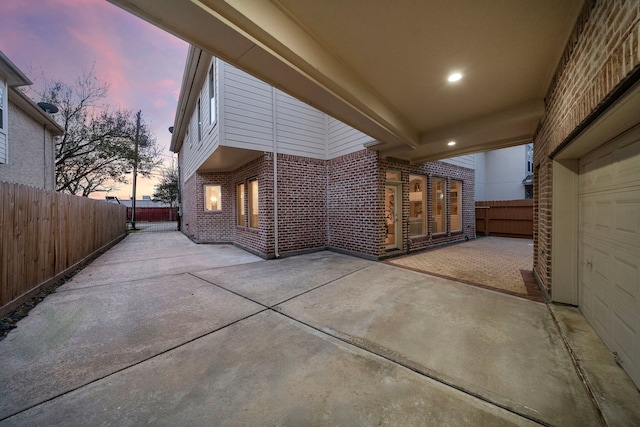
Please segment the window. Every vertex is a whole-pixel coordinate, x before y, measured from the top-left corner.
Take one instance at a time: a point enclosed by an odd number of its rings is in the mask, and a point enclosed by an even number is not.
[[[214,67],[215,63],[215,59],[210,68],[208,76],[209,98],[210,102],[209,109],[209,123],[212,124],[216,121],[216,116],[215,93],[215,69]]]
[[[4,81],[0,79],[0,164],[4,164],[7,163],[8,157],[7,150],[8,152],[7,139],[7,121],[5,116],[7,111],[7,95],[5,83]]]
[[[410,236],[426,235],[426,182],[425,177],[416,175],[409,175],[409,208]]]
[[[248,197],[249,219],[249,227],[254,228],[258,228],[259,224],[258,213],[259,215],[259,202],[258,193],[259,189],[258,184],[258,180],[252,180],[248,182]]]
[[[197,132],[198,142],[202,142],[202,131],[201,110],[201,104],[200,99],[198,99],[197,106]]]
[[[204,201],[205,211],[219,211],[222,209],[221,198],[221,185],[205,185],[204,197]]]
[[[0,130],[5,130],[4,125],[4,112],[6,108],[5,105],[5,91],[4,82],[0,80]]]
[[[441,178],[432,178],[432,210],[433,208],[432,217],[432,233],[435,234],[446,232],[446,218],[447,214],[446,210],[445,191],[445,180]]]
[[[462,182],[453,180],[451,181],[450,198],[450,221],[451,231],[462,231]]]
[[[245,226],[245,197],[244,193],[245,187],[244,183],[242,183],[237,185],[236,194],[237,223],[238,226]]]
[[[527,144],[526,147],[526,170],[527,174],[532,174],[533,172],[533,145],[531,144]]]

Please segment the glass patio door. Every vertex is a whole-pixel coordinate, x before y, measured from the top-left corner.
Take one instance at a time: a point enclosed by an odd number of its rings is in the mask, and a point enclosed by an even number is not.
[[[399,188],[397,185],[385,185],[385,221],[386,237],[385,241],[386,249],[393,249],[398,248],[402,231],[399,222],[399,208],[401,204],[398,198]]]

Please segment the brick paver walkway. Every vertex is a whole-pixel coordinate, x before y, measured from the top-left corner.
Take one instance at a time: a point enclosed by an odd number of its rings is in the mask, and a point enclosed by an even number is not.
[[[531,271],[533,260],[533,244],[531,240],[525,239],[493,237],[490,236],[467,242],[448,246],[393,259],[386,262],[394,265],[481,286],[523,295],[528,294],[522,275],[521,270]]]

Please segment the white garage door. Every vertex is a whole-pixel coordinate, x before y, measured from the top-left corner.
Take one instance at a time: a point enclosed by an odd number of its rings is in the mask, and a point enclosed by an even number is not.
[[[630,376],[636,385],[640,387],[640,127],[631,132],[597,149],[580,159],[579,202],[579,307],[585,316],[610,350],[617,354],[620,364]]]

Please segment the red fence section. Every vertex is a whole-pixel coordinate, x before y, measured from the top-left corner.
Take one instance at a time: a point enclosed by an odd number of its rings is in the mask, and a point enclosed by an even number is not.
[[[476,232],[486,235],[492,235],[510,237],[533,238],[533,200],[511,200],[509,201],[488,201],[476,202],[475,210],[476,216]]]
[[[146,207],[142,208],[136,207],[136,213],[135,220],[143,222],[155,222],[178,221],[178,208],[170,208],[166,207],[162,208],[158,207]],[[127,218],[132,221],[132,207],[127,207]]]

